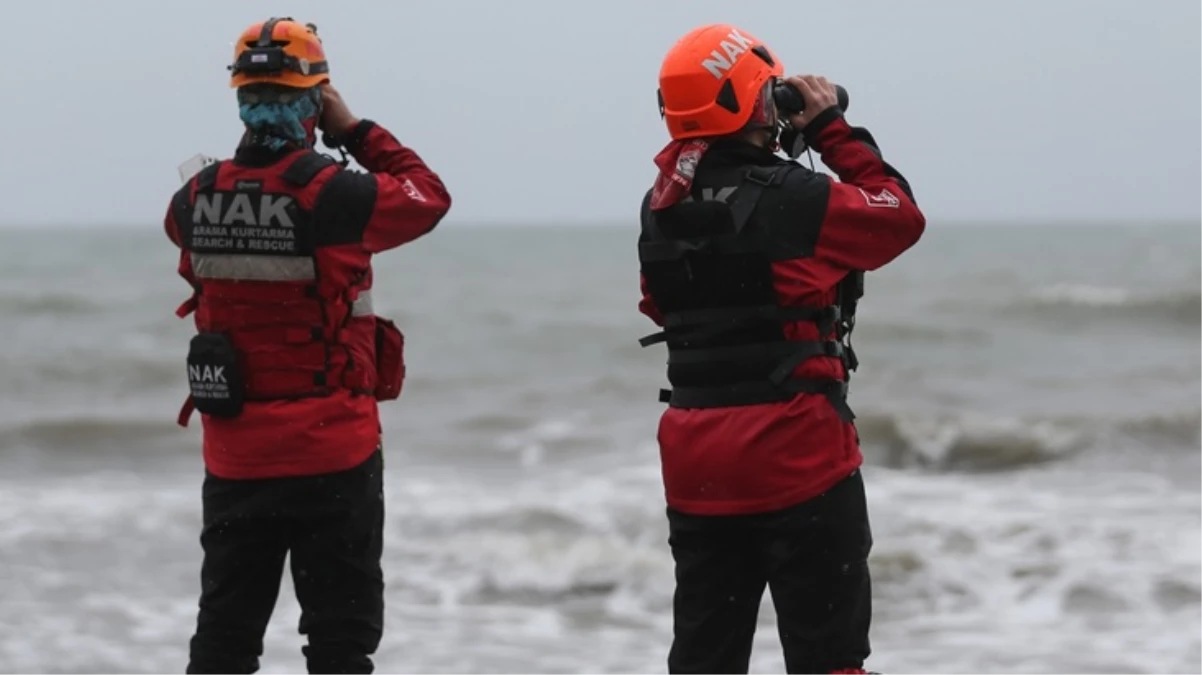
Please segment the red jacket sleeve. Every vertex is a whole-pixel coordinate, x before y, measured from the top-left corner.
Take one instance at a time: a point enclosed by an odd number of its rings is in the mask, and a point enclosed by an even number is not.
[[[369,252],[376,253],[396,247],[416,239],[433,230],[450,209],[451,198],[439,176],[428,167],[415,151],[403,145],[386,129],[369,120],[363,120],[347,138],[347,149],[357,162],[370,172],[375,182],[375,196],[373,208],[362,234],[362,243]]]
[[[841,182],[831,180],[828,203],[814,255],[849,270],[875,270],[890,262],[917,242],[925,229],[925,218],[915,202],[909,185],[899,172],[884,161],[874,140],[866,129],[850,127],[840,114],[819,116],[804,132],[811,145],[820,152],[823,163],[837,174]]]

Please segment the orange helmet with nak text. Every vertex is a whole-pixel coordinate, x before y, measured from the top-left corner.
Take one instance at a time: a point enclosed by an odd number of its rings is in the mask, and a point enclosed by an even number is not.
[[[746,32],[727,24],[714,24],[698,28],[688,33],[673,46],[664,59],[659,76],[659,100],[661,111],[673,139],[726,135],[738,131],[750,121],[758,98],[772,80],[783,75],[783,66],[767,46]],[[769,92],[765,105],[771,105]]]
[[[329,82],[329,68],[321,41],[313,24],[302,24],[287,17],[270,19],[250,26],[242,33],[235,44],[234,63],[228,67],[232,74],[230,86],[236,88],[259,82],[299,88],[308,88]]]

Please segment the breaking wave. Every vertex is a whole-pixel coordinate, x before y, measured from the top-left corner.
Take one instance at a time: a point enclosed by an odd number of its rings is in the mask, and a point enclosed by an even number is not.
[[[894,468],[917,467],[949,471],[998,471],[1023,467],[1058,460],[1089,446],[1088,435],[1077,429],[1047,421],[1030,421],[1014,418],[992,418],[980,415],[928,416],[905,414],[865,414],[858,417],[857,424],[868,459]]]
[[[1062,460],[1087,450],[1105,440],[1120,438],[1143,447],[1186,449],[1195,452],[1202,439],[1202,410],[1192,410],[1122,419],[1081,417],[1075,418],[1033,419],[992,417],[978,414],[935,415],[902,413],[867,413],[859,416],[857,423],[866,456],[873,462],[895,468],[921,468],[952,472],[985,472],[1002,471]]]
[[[1202,321],[1202,293],[1197,288],[1156,294],[1135,292],[1124,288],[1073,284],[1057,284],[1034,292],[1008,306],[1010,312],[1065,318],[1110,318],[1169,321],[1197,325]]]
[[[71,292],[43,291],[32,293],[28,291],[6,290],[0,293],[0,314],[7,316],[63,315],[72,316],[94,313],[103,310],[105,303],[89,295]]]

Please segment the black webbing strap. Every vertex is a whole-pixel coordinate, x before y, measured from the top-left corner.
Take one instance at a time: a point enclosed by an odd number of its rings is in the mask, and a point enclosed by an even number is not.
[[[829,356],[841,359],[843,347],[841,343],[833,341],[812,342],[806,341],[780,341],[776,342],[722,347],[670,350],[667,363],[671,365],[680,365],[731,362],[777,358],[783,359],[782,363],[795,362],[786,370],[786,376],[799,364],[806,359],[818,356]]]
[[[213,189],[216,183],[218,169],[221,163],[214,163],[207,166],[198,173],[197,178],[197,192],[207,192]]]
[[[282,19],[277,17],[272,17],[263,24],[256,46],[262,48],[271,46],[273,42],[273,34],[275,26],[282,20],[291,20],[286,18]]]
[[[714,322],[752,320],[777,320],[782,322],[803,321],[820,321],[828,318],[833,321],[837,321],[839,317],[838,307],[834,306],[820,308],[812,307],[785,307],[773,305],[761,305],[763,306],[709,308],[671,312],[664,316],[664,328],[674,328]]]
[[[727,235],[680,239],[665,239],[652,218],[650,233],[654,237],[639,244],[640,259],[645,262],[659,262],[679,259],[690,253],[702,253],[720,255],[759,253],[763,247],[757,242],[744,240],[739,235],[749,222],[766,188],[779,184],[790,165],[769,166],[753,166],[748,168],[735,194],[734,200],[729,206],[733,228],[733,233]]]
[[[740,233],[750,220],[766,188],[778,183],[790,165],[779,165],[773,167],[753,166],[748,169],[731,205],[734,223],[735,233]]]
[[[303,187],[307,185],[322,171],[328,167],[338,163],[335,159],[317,152],[307,152],[295,161],[281,174],[281,178],[292,185]]]
[[[806,379],[792,379],[780,386],[767,382],[756,382],[714,387],[679,387],[673,390],[661,390],[660,401],[677,408],[708,408],[741,406],[786,401],[801,393],[825,394],[843,422],[850,422],[856,418],[847,403],[848,385],[847,381]]]
[[[696,339],[709,328],[711,332],[718,333],[738,327],[742,323],[752,321],[776,321],[783,322],[808,321],[816,323],[821,335],[831,334],[841,315],[838,305],[821,308],[807,307],[785,307],[768,305],[745,307],[722,307],[674,311],[662,317],[664,330],[640,339],[638,343],[644,347],[668,340],[669,332],[684,339]],[[695,331],[682,330],[695,326],[702,329]]]
[[[746,242],[732,235],[712,236],[687,239],[669,239],[643,242],[639,244],[639,257],[642,262],[661,262],[677,260],[691,253],[700,253],[710,255],[732,255],[756,253],[762,249],[755,242]]]
[[[769,379],[776,384],[782,384],[790,378],[794,370],[809,358],[824,356],[838,358],[845,361],[844,345],[836,341],[822,341],[818,342],[793,342],[789,344],[800,345],[795,351],[784,359],[770,375]]]

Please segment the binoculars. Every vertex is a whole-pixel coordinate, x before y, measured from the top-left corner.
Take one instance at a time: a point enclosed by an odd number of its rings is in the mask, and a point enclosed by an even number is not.
[[[800,91],[793,85],[783,81],[779,81],[774,85],[773,96],[775,104],[779,112],[784,115],[795,115],[804,112],[805,100]],[[848,92],[842,86],[835,84],[838,105],[842,111],[847,112],[849,101]]]

